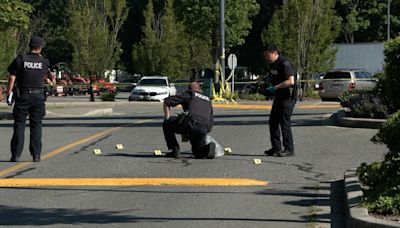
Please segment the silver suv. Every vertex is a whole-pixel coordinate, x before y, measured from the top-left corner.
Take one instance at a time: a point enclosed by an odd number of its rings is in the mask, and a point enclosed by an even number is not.
[[[319,91],[319,95],[323,101],[326,100],[337,100],[345,91],[358,90],[367,90],[372,89],[376,87],[377,81],[372,74],[364,70],[342,69],[333,70],[326,73],[320,83],[316,86]]]

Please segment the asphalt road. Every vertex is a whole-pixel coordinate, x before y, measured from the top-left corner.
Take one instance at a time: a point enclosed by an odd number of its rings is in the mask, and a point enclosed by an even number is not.
[[[162,112],[160,103],[140,103],[125,107],[116,107],[109,116],[85,117],[78,113],[65,115],[61,109],[49,110],[56,114],[48,116],[44,122],[42,162],[33,164],[26,144],[20,164],[10,163],[9,144],[12,132],[12,121],[0,120],[0,178],[7,179],[32,178],[63,178],[66,184],[71,182],[70,178],[158,178],[236,178],[269,181],[267,186],[178,186],[51,186],[49,181],[44,180],[42,186],[0,187],[0,225],[31,226],[40,225],[62,227],[73,225],[84,227],[298,227],[344,227],[343,218],[341,182],[345,170],[356,167],[362,163],[380,159],[386,151],[385,147],[372,144],[369,139],[378,131],[369,129],[343,128],[332,126],[326,115],[337,110],[322,108],[299,108],[294,111],[293,122],[296,156],[288,158],[266,157],[262,152],[270,147],[267,121],[270,110],[219,108],[215,110],[216,124],[211,135],[224,147],[232,147],[233,153],[213,160],[196,160],[191,157],[189,143],[180,144],[185,157],[179,160],[152,155],[155,149],[167,150],[161,128]],[[94,155],[93,149],[102,149],[102,155]],[[124,144],[124,150],[115,149],[116,144]],[[262,159],[261,165],[255,165],[253,159]],[[25,139],[29,138],[28,128]],[[88,111],[82,107],[82,112]]]

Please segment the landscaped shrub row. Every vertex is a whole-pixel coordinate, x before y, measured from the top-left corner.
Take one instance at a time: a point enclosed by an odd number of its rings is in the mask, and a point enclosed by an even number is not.
[[[389,113],[394,112],[388,119],[377,135],[373,137],[372,141],[376,143],[384,144],[388,147],[389,151],[385,156],[383,161],[377,161],[370,164],[362,164],[357,170],[359,178],[369,189],[365,191],[364,204],[369,210],[369,212],[384,214],[400,215],[400,110],[400,57],[400,36],[386,43],[385,48],[385,56],[386,68],[377,90],[383,92],[380,94],[384,101],[386,99]],[[343,102],[347,104],[352,98],[346,98]],[[369,94],[366,99],[370,101]]]
[[[383,161],[376,161],[370,164],[362,164],[357,171],[360,179],[369,189],[365,193],[364,205],[366,205],[370,212],[385,214],[389,214],[400,215],[400,137],[400,111],[391,116],[376,136],[372,140],[373,142],[387,145],[389,151],[385,156]]]
[[[348,91],[343,94],[340,98],[341,103],[342,107],[349,108],[351,117],[364,118],[374,118],[383,119],[388,117],[389,111],[387,106],[381,97],[377,90],[356,90],[352,91]]]

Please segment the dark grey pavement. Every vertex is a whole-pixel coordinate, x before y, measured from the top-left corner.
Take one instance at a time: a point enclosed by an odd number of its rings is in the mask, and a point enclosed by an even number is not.
[[[125,107],[115,107],[109,116],[82,116],[88,109],[78,113],[71,111],[64,116],[61,110],[51,110],[56,114],[44,120],[44,154],[70,143],[104,130],[129,123],[134,125],[125,126],[111,134],[71,149],[40,163],[32,164],[21,170],[7,174],[4,178],[31,178],[54,177],[67,178],[84,177],[194,177],[250,178],[269,181],[270,185],[259,187],[190,187],[186,186],[118,187],[24,187],[0,189],[0,225],[32,226],[41,225],[65,227],[72,224],[87,227],[278,227],[343,227],[341,180],[345,170],[356,167],[363,162],[369,162],[381,158],[386,151],[385,147],[372,144],[369,140],[378,130],[334,127],[325,119],[337,109],[296,109],[293,118],[293,130],[295,141],[296,156],[288,158],[266,157],[262,152],[270,147],[267,121],[270,110],[236,109],[216,109],[216,124],[211,135],[225,147],[231,147],[234,153],[212,160],[194,160],[187,151],[180,160],[153,156],[153,150],[158,149],[166,150],[161,127],[162,116],[161,103],[141,104]],[[15,164],[9,163],[9,142],[11,137],[12,121],[4,120],[0,122],[0,171]],[[103,156],[97,156],[93,154],[93,148],[102,148]],[[27,161],[31,159],[26,146],[22,159]],[[125,150],[114,149],[117,143],[124,144]],[[262,165],[255,165],[252,159],[262,159]],[[182,151],[188,150],[190,145],[182,143]]]

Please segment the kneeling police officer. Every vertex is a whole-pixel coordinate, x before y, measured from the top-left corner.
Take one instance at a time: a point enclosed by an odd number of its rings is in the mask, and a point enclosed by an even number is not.
[[[187,135],[192,147],[192,151],[195,158],[207,158],[211,159],[215,157],[215,143],[206,144],[206,139],[207,133],[211,132],[213,124],[213,111],[210,99],[201,93],[201,89],[200,84],[196,81],[192,81],[189,87],[189,90],[177,95],[165,99],[163,107],[165,118],[163,125],[163,130],[168,149],[172,151],[166,154],[167,157],[181,158],[179,145],[176,138],[175,133],[178,134]],[[174,107],[178,105],[182,105],[184,112],[177,117],[170,117],[170,107]]]
[[[12,152],[11,162],[17,162],[22,152],[24,144],[24,135],[26,118],[29,114],[30,128],[30,140],[29,149],[33,158],[33,162],[39,162],[42,146],[41,137],[42,139],[42,120],[45,114],[44,93],[44,85],[43,81],[49,69],[49,61],[42,56],[41,53],[43,46],[43,42],[41,38],[37,36],[33,36],[30,40],[29,46],[30,48],[30,52],[26,54],[18,56],[11,64],[8,68],[10,74],[7,94],[8,98],[12,93],[15,98],[15,103],[13,111],[14,123],[14,133],[11,142],[11,154]],[[14,90],[14,83],[16,83],[16,87]]]

